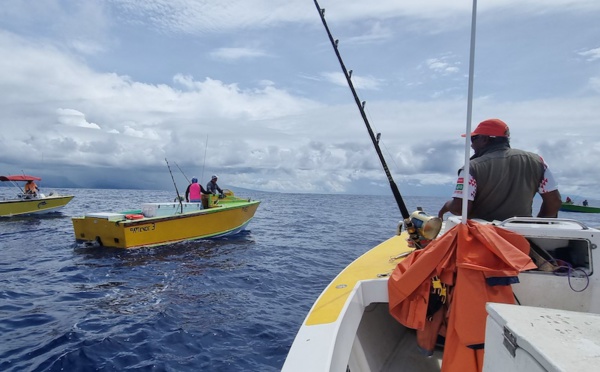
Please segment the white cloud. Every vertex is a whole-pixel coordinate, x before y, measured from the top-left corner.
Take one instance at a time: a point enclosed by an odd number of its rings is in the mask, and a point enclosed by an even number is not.
[[[389,192],[388,185],[362,121],[312,3],[304,1],[233,0],[229,2],[172,0],[113,0],[109,2],[40,2],[39,9],[26,2],[9,2],[0,11],[0,20],[6,27],[0,31],[0,105],[0,144],[7,156],[1,160],[10,166],[31,165],[44,154],[44,169],[62,169],[73,182],[81,178],[81,169],[110,169],[123,172],[134,186],[141,186],[140,173],[163,168],[165,156],[192,172],[218,172],[226,184],[273,191],[347,192]],[[424,3],[383,0],[367,6],[360,2],[322,0],[333,33],[339,37],[346,66],[354,70],[352,80],[366,106],[373,131],[382,133],[382,148],[396,181],[411,186],[448,186],[447,195],[463,157],[461,134],[465,125],[470,3],[438,1]],[[590,49],[600,28],[595,20],[600,13],[600,1],[494,1],[481,4],[473,121],[501,116],[511,127],[513,146],[540,152],[550,164],[562,187],[600,197],[594,182],[600,175],[598,127],[600,82],[593,65],[598,59],[598,49]],[[158,187],[167,181],[155,179],[145,187]],[[575,49],[580,59],[547,56],[572,56]]]
[[[249,48],[220,48],[211,52],[210,55],[213,58],[220,60],[232,61],[242,59],[252,59],[267,56],[267,53],[259,49]]]
[[[354,86],[358,89],[371,90],[375,90],[379,89],[382,85],[383,81],[374,77],[370,76],[366,77],[352,74],[351,79]],[[346,78],[342,72],[325,72],[321,74],[326,80],[334,84],[341,86],[347,87],[348,85]]]
[[[445,75],[456,74],[461,70],[457,67],[458,63],[452,63],[447,61],[452,57],[445,56],[438,58],[433,58],[427,59],[425,63],[428,68],[433,71],[440,74]]]
[[[76,110],[59,108],[56,111],[58,115],[57,120],[60,124],[72,126],[76,126],[86,128],[97,129],[101,129],[100,126],[94,123],[87,122],[84,114]]]
[[[354,43],[355,44],[376,43],[383,42],[389,40],[393,37],[393,32],[389,26],[385,25],[381,22],[374,22],[370,29],[368,30],[362,35],[349,37],[345,42],[350,44]]]
[[[161,136],[160,134],[155,131],[147,129],[137,129],[134,127],[127,125],[125,125],[123,132],[123,134],[134,137],[151,140],[160,140]]]
[[[92,40],[85,40],[79,39],[77,40],[72,40],[70,44],[71,48],[82,54],[87,55],[92,55],[99,54],[105,51],[106,47],[99,43]]]
[[[262,28],[277,27],[284,24],[293,23],[314,24],[316,12],[313,2],[301,0],[229,0],[226,6],[211,0],[197,0],[193,1],[183,0],[148,0],[144,1],[128,0],[112,0],[121,9],[120,15],[130,22],[150,23],[166,32],[177,32],[194,34],[226,32],[232,30],[246,30],[250,28]],[[417,19],[421,22],[429,20],[438,28],[445,25],[438,20],[471,13],[471,2],[462,2],[439,0],[434,0],[423,3],[407,1],[381,0],[367,6],[360,2],[349,2],[345,0],[320,1],[320,6],[326,9],[326,20],[333,22],[354,22],[358,20],[386,19],[399,18]],[[499,10],[518,8],[521,14],[537,14],[541,12],[564,14],[565,8],[572,12],[585,12],[598,11],[600,6],[596,0],[531,0],[524,1],[514,0],[491,0],[479,4],[479,11],[484,14],[490,13],[498,16]],[[445,27],[456,27],[448,22]]]
[[[578,54],[585,57],[588,62],[594,61],[600,59],[600,48],[594,48],[596,49],[585,50],[587,51],[579,52]]]

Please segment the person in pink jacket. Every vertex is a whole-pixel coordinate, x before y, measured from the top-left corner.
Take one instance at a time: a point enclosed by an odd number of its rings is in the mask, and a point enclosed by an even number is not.
[[[198,182],[198,179],[195,177],[193,177],[191,183],[186,189],[185,196],[186,202],[193,202],[193,203],[202,201],[201,196],[203,194],[210,194],[210,192],[205,191],[202,187]]]

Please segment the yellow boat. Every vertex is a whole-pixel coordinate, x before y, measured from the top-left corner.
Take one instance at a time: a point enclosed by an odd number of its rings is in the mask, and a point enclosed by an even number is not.
[[[47,196],[39,192],[31,193],[26,193],[16,182],[41,181],[40,177],[25,175],[9,175],[7,176],[0,176],[0,181],[5,182],[11,182],[19,191],[15,198],[7,198],[0,200],[0,217],[9,217],[23,215],[42,214],[56,212],[67,204],[73,199],[74,195],[60,195],[52,192]]]
[[[187,203],[183,202],[163,203],[148,203],[142,204],[142,209],[115,213],[102,212],[98,213],[89,213],[81,217],[72,217],[75,237],[78,243],[88,243],[106,247],[125,248],[135,248],[168,244],[188,240],[219,237],[236,234],[245,229],[253,217],[261,201],[236,197],[231,191],[227,190],[223,199],[213,195],[203,195],[203,203]]]

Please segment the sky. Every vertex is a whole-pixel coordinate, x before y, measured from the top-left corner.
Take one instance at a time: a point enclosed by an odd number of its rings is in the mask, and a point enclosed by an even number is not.
[[[220,187],[237,187],[271,192],[314,193],[391,194],[389,184],[326,33],[313,0],[4,0],[0,10],[0,174],[32,174],[42,177],[41,186],[97,188],[173,189],[173,178],[181,192],[193,176],[204,183],[217,173]],[[472,0],[380,0],[376,1],[320,0],[328,24],[356,88],[374,133],[381,133],[381,150],[402,195],[451,196],[458,168],[465,162],[465,132],[468,120],[468,90]],[[549,165],[563,195],[600,199],[600,0],[486,0],[478,3],[473,83],[472,128],[486,118],[500,118],[510,126],[512,147],[539,153]]]

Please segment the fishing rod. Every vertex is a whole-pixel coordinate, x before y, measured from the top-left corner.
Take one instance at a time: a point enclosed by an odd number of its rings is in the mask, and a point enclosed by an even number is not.
[[[205,150],[203,164],[201,175],[201,180],[205,179],[204,178],[204,172],[206,161],[206,156],[208,141],[208,135],[207,133],[206,139]]]
[[[182,215],[183,213],[183,211],[182,198],[179,193],[169,164],[167,160],[167,158],[165,158],[165,161],[166,163],[170,174],[176,191],[177,197],[177,199],[179,202],[181,210]]]
[[[184,176],[188,182],[190,185],[191,183],[191,182],[182,170],[178,165],[177,163],[174,163],[180,171]]]
[[[400,192],[389,170],[379,146],[379,140],[380,134],[378,133],[376,137],[370,125],[365,112],[364,108],[366,101],[361,102],[357,94],[351,79],[352,70],[348,71],[343,61],[340,53],[338,47],[339,40],[333,38],[325,19],[325,9],[321,8],[317,1],[318,0],[314,0],[314,3],[320,16],[330,41],[346,79],[367,129],[380,161],[388,179],[394,197],[402,215],[407,231],[414,242],[418,244],[419,239],[417,230],[412,222],[411,217],[405,204],[400,194]]]

